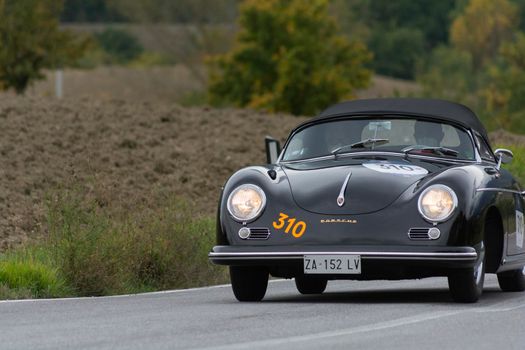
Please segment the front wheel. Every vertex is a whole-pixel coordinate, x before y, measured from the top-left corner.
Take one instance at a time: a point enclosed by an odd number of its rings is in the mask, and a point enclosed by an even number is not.
[[[516,292],[525,291],[525,267],[517,270],[508,271],[497,274],[498,282],[501,289],[506,292]]]
[[[267,269],[261,267],[243,266],[230,266],[230,276],[233,292],[238,301],[259,301],[263,299],[267,289],[269,274]]]
[[[458,270],[451,273],[448,277],[449,290],[454,301],[464,303],[473,303],[477,302],[481,295],[483,290],[485,271],[484,255],[475,267],[471,268]]]
[[[302,294],[321,294],[325,291],[327,284],[327,280],[325,279],[308,277],[306,276],[300,276],[295,278],[295,283],[298,291]]]

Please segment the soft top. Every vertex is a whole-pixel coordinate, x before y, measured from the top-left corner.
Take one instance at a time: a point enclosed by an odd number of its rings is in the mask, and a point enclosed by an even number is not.
[[[456,123],[478,132],[488,141],[488,138],[486,130],[473,111],[464,105],[448,101],[435,99],[397,98],[386,98],[384,99],[367,99],[347,101],[333,105],[324,110],[318,117],[310,121],[310,123],[317,120],[348,116],[385,115],[400,115],[422,117],[430,119],[434,119]]]

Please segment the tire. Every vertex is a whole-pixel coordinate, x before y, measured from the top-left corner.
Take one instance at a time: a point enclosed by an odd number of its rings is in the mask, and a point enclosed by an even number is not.
[[[483,255],[477,264],[472,268],[456,270],[449,274],[448,279],[448,283],[450,292],[454,301],[462,303],[474,303],[478,301],[483,291],[484,280],[485,276],[485,255],[483,250]]]
[[[499,285],[502,291],[509,292],[518,292],[525,291],[525,266],[521,269],[503,272],[497,274],[498,280]]]
[[[327,279],[313,278],[304,276],[300,276],[295,278],[295,282],[297,290],[302,294],[308,295],[309,294],[321,294],[325,291],[327,284]]]
[[[260,301],[264,298],[267,288],[269,274],[267,269],[261,267],[243,266],[230,266],[230,278],[234,295],[238,301]]]

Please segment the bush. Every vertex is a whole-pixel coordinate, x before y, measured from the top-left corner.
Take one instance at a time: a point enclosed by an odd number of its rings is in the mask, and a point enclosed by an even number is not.
[[[96,200],[87,198],[77,191],[65,191],[48,200],[48,214],[49,238],[46,245],[58,268],[77,295],[103,295],[164,289],[192,287],[217,283],[225,281],[224,269],[211,265],[208,261],[207,254],[214,241],[214,221],[207,218],[194,218],[191,206],[166,198],[158,208],[143,208],[132,213],[116,213],[106,206],[102,209]]]
[[[370,72],[363,66],[372,58],[364,45],[358,42],[348,42],[346,38],[338,34],[338,28],[334,19],[327,14],[328,0],[318,0],[307,2],[300,0],[268,0],[264,1],[248,0],[241,5],[240,28],[236,48],[230,53],[217,56],[210,61],[210,102],[217,104],[228,103],[273,111],[283,111],[298,115],[315,113],[322,108],[343,98],[350,98],[354,89],[366,86],[370,78]]]
[[[106,63],[111,63],[122,64],[127,63],[136,59],[142,54],[144,50],[142,46],[134,36],[123,30],[109,28],[99,33],[95,34],[95,38],[99,45],[104,51],[108,55],[108,59]]]

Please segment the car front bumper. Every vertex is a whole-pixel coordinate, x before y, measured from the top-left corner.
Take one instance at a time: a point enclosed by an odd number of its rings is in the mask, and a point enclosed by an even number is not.
[[[367,275],[378,275],[384,272],[387,278],[389,268],[393,267],[397,270],[418,270],[423,276],[427,270],[429,275],[441,275],[445,273],[436,272],[432,273],[432,269],[470,268],[474,266],[478,258],[478,254],[475,248],[471,247],[397,246],[342,246],[313,245],[309,246],[215,246],[209,254],[209,258],[213,263],[221,265],[239,266],[248,265],[286,268],[298,274],[302,269],[303,260],[305,255],[360,255],[363,266],[363,278]]]

